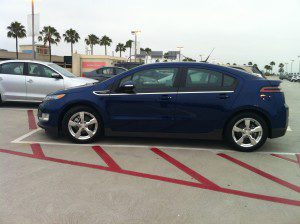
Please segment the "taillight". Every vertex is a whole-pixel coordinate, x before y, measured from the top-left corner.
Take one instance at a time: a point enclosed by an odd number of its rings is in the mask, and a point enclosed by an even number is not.
[[[82,74],[82,77],[86,77],[85,74]]]
[[[278,92],[282,92],[280,87],[276,86],[278,87],[269,86],[268,87],[264,87],[260,89],[260,92],[263,93],[267,93]]]

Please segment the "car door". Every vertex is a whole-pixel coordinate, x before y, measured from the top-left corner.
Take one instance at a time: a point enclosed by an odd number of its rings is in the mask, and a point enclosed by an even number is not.
[[[233,103],[237,95],[235,89],[239,80],[229,75],[216,71],[199,68],[186,68],[183,76],[182,83],[178,91],[176,113],[175,111],[176,123],[174,129],[176,132],[180,132],[192,134],[203,133],[208,133],[218,131]]]
[[[27,100],[34,101],[42,101],[46,95],[52,92],[59,90],[64,89],[64,82],[63,77],[59,78],[52,78],[52,74],[56,72],[50,68],[44,65],[35,63],[27,63],[26,73],[27,72],[26,78],[27,96]]]
[[[178,68],[168,67],[170,68],[156,68],[143,70],[127,76],[117,82],[116,89],[112,92],[107,100],[107,107],[110,120],[110,127],[112,132],[142,132],[140,133],[149,132],[162,132],[160,133],[172,132],[172,127],[174,124],[174,115],[176,103],[177,92],[178,88],[175,81],[178,76]],[[125,93],[118,91],[120,86],[126,81],[131,80],[135,83],[135,88],[133,93]]]
[[[22,62],[10,62],[8,63],[4,63],[0,65],[0,90],[2,95],[2,99],[10,101],[10,100],[14,101],[15,100],[26,100],[26,88],[24,72],[24,63]]]

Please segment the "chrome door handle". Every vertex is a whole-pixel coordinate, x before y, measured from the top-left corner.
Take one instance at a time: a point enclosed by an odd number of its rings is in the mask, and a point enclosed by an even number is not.
[[[163,95],[160,100],[165,101],[171,100],[172,98],[172,97],[167,95]]]
[[[34,80],[30,79],[26,82],[31,83],[33,83],[33,81]]]

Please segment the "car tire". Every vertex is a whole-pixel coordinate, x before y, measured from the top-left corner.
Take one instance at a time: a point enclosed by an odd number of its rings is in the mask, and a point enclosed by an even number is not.
[[[79,143],[84,143],[93,142],[100,134],[102,130],[102,120],[98,113],[93,109],[89,107],[85,106],[78,106],[74,107],[67,111],[62,121],[62,130],[65,135],[74,142]]]
[[[250,152],[256,150],[262,146],[265,142],[268,136],[269,130],[266,121],[260,116],[254,113],[241,113],[232,118],[228,123],[225,129],[224,137],[229,144],[231,146],[235,149],[239,151],[246,152]]]

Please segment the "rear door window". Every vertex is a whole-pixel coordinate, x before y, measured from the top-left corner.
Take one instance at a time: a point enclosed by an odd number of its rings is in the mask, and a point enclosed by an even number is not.
[[[43,65],[32,63],[28,63],[28,75],[30,76],[43,77],[48,78],[52,78],[52,73],[56,73],[53,70]]]
[[[4,74],[17,75],[23,75],[24,69],[24,63],[16,62],[12,62],[14,63],[6,63],[1,65],[0,69],[0,73]]]
[[[237,80],[233,77],[214,71],[205,69],[189,68],[187,71],[184,85],[181,89],[181,91],[217,91],[234,90],[236,86]]]

